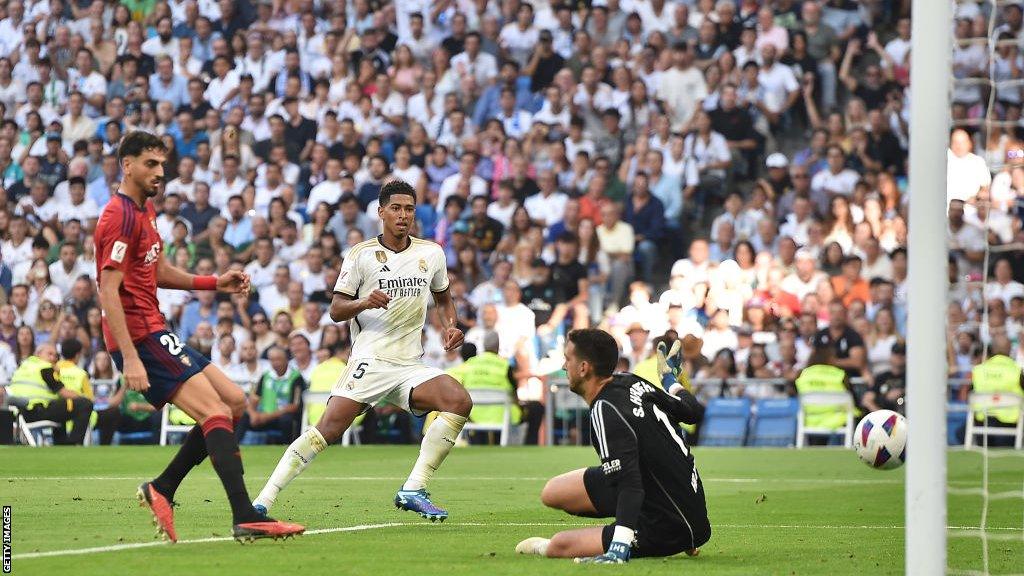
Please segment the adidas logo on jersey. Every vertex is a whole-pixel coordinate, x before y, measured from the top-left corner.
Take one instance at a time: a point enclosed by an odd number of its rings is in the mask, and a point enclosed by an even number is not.
[[[381,269],[380,271],[383,272],[390,272],[390,270],[387,265],[384,265]]]

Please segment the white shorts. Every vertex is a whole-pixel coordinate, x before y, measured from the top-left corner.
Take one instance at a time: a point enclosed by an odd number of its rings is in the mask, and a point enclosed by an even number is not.
[[[421,364],[409,365],[401,365],[374,358],[351,359],[339,380],[332,389],[331,395],[343,397],[372,406],[383,401],[415,414],[410,405],[411,392],[417,386],[431,379],[445,374],[442,370]]]

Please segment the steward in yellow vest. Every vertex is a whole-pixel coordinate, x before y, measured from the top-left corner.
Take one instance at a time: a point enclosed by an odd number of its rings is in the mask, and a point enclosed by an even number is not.
[[[79,394],[94,403],[95,399],[88,373],[78,366],[82,349],[82,343],[73,337],[61,341],[59,353],[62,359],[55,364],[55,373],[65,388]],[[99,419],[95,410],[90,414],[89,425],[95,428]],[[70,433],[71,427],[70,422],[64,426]]]
[[[498,334],[490,330],[484,336],[484,351],[462,363],[448,372],[468,390],[496,390],[508,393],[511,399],[511,422],[514,426],[520,422],[521,412],[515,392],[514,379],[511,374],[510,364],[508,360],[498,355]],[[474,423],[500,425],[503,421],[504,407],[496,405],[474,405],[470,415],[470,421]]]
[[[25,359],[12,376],[11,383],[7,388],[8,404],[18,407],[27,422],[49,420],[60,424],[52,430],[55,444],[82,444],[92,410],[92,403],[89,399],[66,387],[60,380],[54,368],[58,358],[56,347],[51,344],[43,344],[38,347],[36,354]],[[72,422],[71,433],[67,433],[63,425],[68,421]]]
[[[808,362],[808,366],[802,370],[795,383],[798,394],[802,394],[818,392],[849,392],[846,380],[846,372],[842,369],[830,364],[834,352],[831,346],[820,346],[815,348],[814,352]],[[826,406],[809,406],[804,408],[804,423],[805,427],[823,428],[836,430],[842,428],[846,422],[846,412],[844,406]]]
[[[1009,348],[1009,341],[1005,338],[993,338],[990,349],[993,354],[987,360],[973,368],[972,373],[973,392],[1021,396],[1024,395],[1022,388],[1022,370],[1019,364],[1008,356]],[[987,410],[987,415],[1004,425],[1015,425],[1021,416],[1019,408],[1000,408]],[[974,418],[980,422],[985,420],[985,413],[976,409]]]

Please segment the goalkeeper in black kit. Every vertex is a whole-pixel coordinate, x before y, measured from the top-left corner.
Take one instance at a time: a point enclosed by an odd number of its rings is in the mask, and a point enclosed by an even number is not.
[[[701,404],[676,380],[678,373],[678,346],[668,353],[661,345],[659,366],[670,392],[630,373],[613,373],[619,350],[613,337],[602,330],[584,329],[570,332],[565,349],[565,366],[571,389],[585,399],[591,408],[592,443],[601,460],[600,465],[565,473],[548,481],[541,494],[543,504],[578,516],[615,519],[613,524],[563,531],[549,539],[536,537],[525,540],[516,547],[518,553],[536,554],[552,558],[575,558],[577,562],[622,563],[633,557],[664,557],[684,552],[693,557],[712,536],[702,484],[689,449],[677,428],[677,422],[694,424],[704,416]]]

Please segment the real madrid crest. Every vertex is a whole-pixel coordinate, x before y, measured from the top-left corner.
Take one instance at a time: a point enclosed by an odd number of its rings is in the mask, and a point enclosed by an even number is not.
[[[424,259],[420,259],[419,262],[419,268],[421,272],[426,273],[428,269],[426,261]]]
[[[381,250],[379,250],[375,252],[376,260],[377,258],[378,262],[383,264],[387,262],[387,256],[385,252]]]

